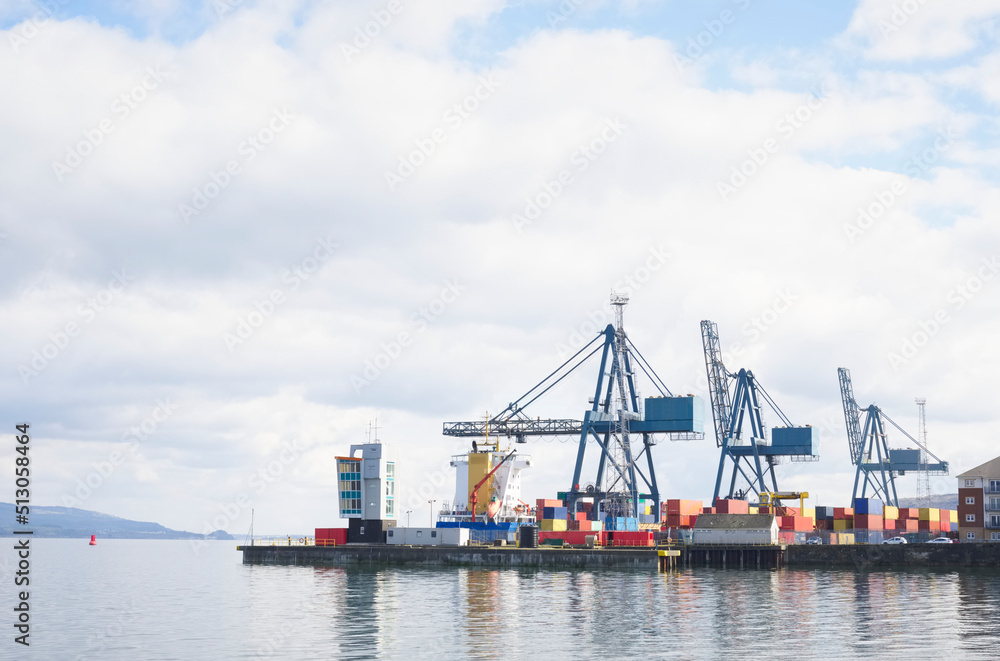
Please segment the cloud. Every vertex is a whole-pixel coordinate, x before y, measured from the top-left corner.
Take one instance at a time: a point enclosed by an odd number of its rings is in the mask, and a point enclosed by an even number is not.
[[[411,5],[379,24],[383,2],[360,6],[247,4],[182,40],[136,35],[91,19],[52,20],[19,51],[3,50],[0,84],[19,92],[0,111],[0,246],[6,370],[0,381],[7,420],[29,418],[52,443],[53,474],[39,479],[38,498],[54,503],[168,399],[178,407],[92,498],[93,508],[197,531],[244,491],[254,494],[259,529],[280,533],[333,524],[333,457],[361,439],[374,415],[397,450],[407,489],[418,489],[455,448],[440,423],[497,412],[563,362],[565,347],[597,332],[612,289],[629,291],[626,328],[669,387],[706,396],[698,321],[716,320],[725,346],[742,345],[734,367],[751,367],[796,422],[815,423],[840,414],[835,367],[848,366],[868,397],[904,419],[915,395],[926,396],[934,428],[959,461],[983,462],[996,407],[982,385],[998,365],[988,346],[998,279],[983,279],[969,298],[960,293],[996,245],[996,186],[988,170],[994,150],[982,132],[993,114],[954,102],[954,87],[988,90],[992,60],[967,57],[935,75],[848,64],[822,44],[788,64],[777,47],[719,61],[739,80],[739,88],[707,83],[700,72],[677,70],[677,42],[633,34],[610,18],[597,30],[523,28],[509,46],[477,62],[455,56],[455,42],[504,21],[504,3]],[[656,448],[664,495],[709,498],[717,452],[711,440]],[[524,476],[528,495],[565,490],[576,442],[532,444],[537,469]],[[820,463],[781,469],[828,486],[829,504],[844,504],[850,485],[846,441],[832,434]],[[580,417],[598,369],[592,365],[536,405],[533,415]],[[895,370],[889,358],[942,308],[950,319]],[[298,439],[304,446],[295,462],[281,464],[282,444]],[[275,479],[259,494],[250,477],[271,464]],[[60,179],[52,167],[70,152],[80,161]],[[432,485],[439,501],[450,497],[451,483]],[[249,514],[241,510],[230,531],[249,526]],[[112,292],[115,271],[135,277]],[[352,42],[374,20],[367,46]],[[781,295],[794,302],[777,315]],[[25,382],[20,365],[39,372]]]
[[[1000,3],[995,0],[981,0],[954,5],[926,0],[862,0],[852,17],[849,25],[839,40],[843,47],[861,50],[868,59],[883,61],[915,61],[956,57],[977,49],[983,38],[993,39],[996,35],[996,19],[1000,11]]]

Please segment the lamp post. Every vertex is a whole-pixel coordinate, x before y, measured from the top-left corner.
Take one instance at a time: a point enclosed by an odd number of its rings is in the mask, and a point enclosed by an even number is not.
[[[406,510],[405,515],[406,513],[407,519],[407,528],[409,528],[410,516],[410,512],[411,514],[412,510]]]
[[[431,526],[429,527],[433,528],[434,526],[434,521],[435,517],[434,512],[434,503],[436,503],[436,499],[431,499],[427,501],[431,506]]]

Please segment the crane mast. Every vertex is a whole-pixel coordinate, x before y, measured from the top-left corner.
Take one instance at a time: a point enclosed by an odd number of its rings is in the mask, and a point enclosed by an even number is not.
[[[925,442],[918,441],[899,426],[878,406],[871,404],[866,408],[861,408],[855,401],[849,369],[837,368],[844,408],[845,420],[852,463],[857,467],[851,503],[858,497],[866,498],[870,487],[872,496],[881,499],[886,505],[899,506],[895,478],[908,472],[919,472],[924,475],[933,472],[948,473],[948,464],[929,451]],[[889,448],[886,423],[892,426],[919,449]],[[924,428],[922,404],[920,429]],[[864,419],[863,426],[860,419],[863,413]],[[928,457],[934,458],[935,462],[930,462]]]

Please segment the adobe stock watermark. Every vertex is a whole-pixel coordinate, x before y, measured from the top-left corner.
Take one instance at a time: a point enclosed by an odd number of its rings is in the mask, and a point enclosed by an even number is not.
[[[244,0],[213,0],[213,7],[218,18],[222,18],[244,5]]]
[[[48,23],[54,16],[59,7],[68,4],[69,0],[36,0],[33,4],[38,10],[18,25],[13,27],[8,33],[8,40],[14,53],[18,54],[20,49],[44,30]]]
[[[1000,263],[995,256],[983,257],[980,264],[974,273],[948,291],[944,301],[949,304],[938,308],[928,318],[918,321],[916,330],[900,339],[898,350],[887,354],[887,359],[894,372],[917,356],[924,347],[941,331],[943,327],[951,322],[953,313],[961,310],[982,291],[986,283],[994,279],[1000,270]]]
[[[455,441],[448,459],[443,460],[434,470],[425,473],[419,487],[407,486],[407,508],[411,510],[419,509],[438,493],[438,490],[453,481],[452,473],[453,467],[451,463],[451,456],[458,455],[464,455],[471,447],[469,443],[460,441]],[[456,510],[458,504],[454,503]]]
[[[103,485],[128,458],[126,451],[134,459],[138,454],[140,445],[157,432],[161,425],[171,418],[178,407],[166,398],[156,400],[154,408],[136,425],[122,433],[121,442],[126,443],[125,452],[116,447],[111,450],[104,461],[90,463],[93,469],[83,478],[76,478],[76,487],[72,494],[63,493],[62,498],[63,507],[80,507]]]
[[[48,334],[47,341],[33,351],[30,361],[18,365],[17,370],[24,386],[36,378],[64,351],[68,348],[74,339],[78,337],[85,327],[93,322],[98,315],[114,303],[134,278],[123,267],[120,271],[113,270],[111,279],[105,287],[79,305],[76,312],[77,318],[66,323],[62,328]]]
[[[543,213],[575,182],[575,176],[583,172],[607,152],[609,146],[621,137],[627,127],[620,118],[606,119],[594,138],[580,145],[570,156],[569,161],[572,168],[561,169],[558,174],[542,183],[540,191],[533,196],[525,197],[525,206],[521,212],[512,214],[511,219],[515,229],[519,233],[542,217]]]
[[[493,74],[478,77],[478,84],[471,93],[445,111],[442,118],[446,126],[434,128],[426,137],[414,139],[415,149],[405,154],[399,154],[396,170],[384,170],[384,178],[390,192],[395,192],[396,188],[415,173],[448,139],[449,133],[458,129],[481,107],[482,103],[488,100],[502,84],[493,78]]]
[[[65,150],[65,155],[62,161],[52,161],[52,170],[58,182],[62,183],[65,177],[75,171],[116,129],[126,119],[163,84],[165,80],[174,78],[173,71],[165,71],[160,64],[145,67],[143,77],[137,84],[114,100],[110,107],[111,116],[104,117],[93,128],[83,131],[83,139],[73,145],[68,145]]]
[[[735,23],[738,16],[733,10],[727,8],[722,10],[713,18],[702,21],[704,28],[695,35],[688,38],[682,55],[675,53],[674,58],[675,65],[680,72],[686,67],[693,64],[704,55],[723,34],[727,27]],[[732,4],[736,6],[741,12],[749,8],[752,0],[731,0]]]
[[[280,449],[271,459],[247,476],[247,484],[257,496],[263,495],[271,485],[280,480],[287,469],[297,462],[306,448],[301,446],[298,439],[282,442]],[[225,530],[235,524],[244,513],[253,506],[253,496],[244,490],[239,492],[232,501],[218,506],[219,513],[210,520],[206,519],[203,523],[202,534],[206,536],[220,530]],[[193,539],[189,541],[193,552],[197,555],[209,543],[203,539]]]
[[[562,0],[555,10],[546,10],[546,18],[550,28],[554,28],[560,24],[566,22],[581,6],[587,2],[587,0]]]
[[[233,353],[250,339],[266,320],[270,319],[287,300],[288,293],[295,291],[333,257],[339,245],[330,237],[316,239],[315,246],[311,253],[293,267],[285,271],[281,277],[282,286],[273,288],[259,300],[255,299],[252,304],[253,309],[237,318],[234,330],[223,333],[222,339],[229,353]]]
[[[781,316],[789,311],[800,297],[792,293],[788,287],[778,290],[772,303],[759,314],[752,316],[750,320],[741,327],[741,332],[751,343],[755,342],[765,333],[777,323]]]
[[[198,216],[209,207],[214,200],[244,171],[244,167],[251,162],[273,142],[276,137],[286,129],[297,116],[283,107],[282,109],[273,109],[271,116],[265,125],[255,133],[248,136],[239,144],[236,151],[244,159],[230,159],[218,170],[210,171],[206,182],[192,189],[192,196],[189,203],[180,203],[179,208],[180,217],[188,224],[192,216]]]
[[[746,151],[748,158],[731,167],[729,179],[716,181],[716,188],[723,202],[727,201],[748,183],[793,136],[809,122],[826,103],[828,99],[822,83],[812,88],[812,96],[806,101],[788,112],[775,123],[773,135],[767,138],[758,146],[751,147]]]
[[[416,337],[422,333],[445,312],[448,307],[457,301],[467,286],[460,284],[456,279],[447,279],[439,295],[410,315],[407,328],[399,332],[392,340],[382,343],[379,352],[374,356],[365,360],[363,368],[359,373],[351,374],[350,383],[355,392],[359,393],[373,383],[403,354],[404,350],[413,345]]]
[[[906,182],[902,179],[891,182],[888,188],[878,191],[873,195],[874,199],[866,205],[857,208],[857,217],[854,223],[843,224],[844,233],[850,244],[870,229],[908,190]],[[937,132],[933,144],[907,160],[902,165],[904,171],[912,178],[919,178],[929,170],[954,143],[957,136],[950,126]]]
[[[879,20],[878,24],[879,30],[883,38],[887,38],[892,34],[898,31],[907,24],[912,17],[926,4],[928,0],[902,0],[904,1],[892,4],[892,10],[888,18]]]
[[[751,316],[747,321],[740,325],[740,330],[744,340],[733,341],[723,346],[721,340],[726,337],[720,330],[720,349],[722,349],[722,361],[729,371],[735,371],[740,365],[740,360],[746,356],[748,348],[776,326],[784,315],[790,312],[800,297],[787,286],[775,291],[773,300],[757,314]],[[707,391],[709,386],[703,360],[702,364],[695,368],[689,381],[678,392],[690,393]]]
[[[368,21],[362,26],[357,26],[354,31],[354,38],[351,43],[341,42],[340,48],[345,60],[349,63],[373,42],[384,30],[390,26],[396,16],[400,14],[404,8],[401,0],[390,0],[384,8],[371,11],[370,15],[373,20]]]
[[[613,323],[615,316],[609,299],[602,306],[586,313],[587,319],[571,330],[565,342],[557,342],[555,348],[560,360],[565,360],[574,354],[603,331],[609,323]],[[658,272],[667,264],[673,253],[662,246],[648,249],[649,255],[642,264],[616,282],[612,287],[612,291],[631,297],[650,281],[652,275]]]

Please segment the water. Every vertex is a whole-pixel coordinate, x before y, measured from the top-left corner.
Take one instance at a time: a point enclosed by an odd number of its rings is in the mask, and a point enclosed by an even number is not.
[[[996,658],[1000,625],[1000,571],[926,572],[867,572],[820,570],[743,571],[700,568],[667,575],[645,572],[386,568],[381,570],[242,565],[234,542],[211,542],[195,554],[189,542],[104,540],[91,549],[85,540],[37,540],[33,542],[31,574],[32,647],[28,651],[12,642],[12,551],[3,552],[4,639],[0,641],[0,658],[7,659],[524,659],[660,659],[778,658],[853,659]]]

